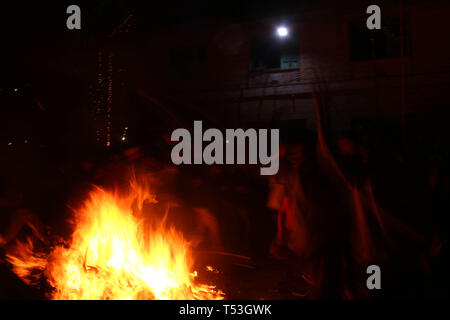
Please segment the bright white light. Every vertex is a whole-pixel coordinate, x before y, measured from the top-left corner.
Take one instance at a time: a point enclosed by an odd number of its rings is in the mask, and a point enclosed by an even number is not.
[[[281,26],[277,28],[277,33],[279,37],[286,37],[288,34],[288,29],[286,27],[282,26]]]

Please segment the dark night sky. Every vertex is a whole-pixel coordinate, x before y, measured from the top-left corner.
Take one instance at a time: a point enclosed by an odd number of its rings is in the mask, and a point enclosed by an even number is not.
[[[98,1],[44,1],[34,2],[30,1],[20,2],[11,2],[7,4],[2,4],[2,31],[11,36],[23,30],[31,31],[37,29],[43,31],[47,28],[53,28],[60,23],[64,28],[66,17],[65,10],[70,3],[80,5],[82,12],[83,25],[93,31],[109,30],[110,26],[117,23],[117,19],[124,17],[130,12],[142,17],[142,24],[153,26],[165,26],[182,22],[220,17],[241,19],[247,17],[276,13],[283,14],[287,13],[306,0],[294,0],[270,1],[266,0],[234,1],[149,1],[102,0]]]
[[[81,37],[88,38],[92,41],[102,39],[116,27],[131,13],[136,17],[136,29],[144,35],[172,26],[191,21],[216,19],[220,18],[232,21],[235,19],[239,21],[269,14],[288,14],[297,6],[306,0],[263,1],[261,0],[239,1],[136,1],[114,0],[84,1],[24,1],[11,1],[2,5],[2,17],[0,21],[0,34],[2,41],[0,56],[3,71],[13,69],[9,73],[18,74],[17,68],[23,65],[23,53],[31,57],[40,47],[48,48],[49,44],[58,50],[57,46],[64,45],[60,41],[72,42],[74,35],[66,29],[66,7],[71,4],[77,4],[81,7],[82,19],[82,30],[78,32]]]
[[[139,38],[147,38],[168,27],[176,27],[183,23],[202,20],[220,19],[242,21],[269,14],[286,14],[305,0],[287,1],[264,1],[260,0],[242,1],[129,1],[122,0],[77,1],[13,1],[2,4],[2,17],[0,21],[0,36],[2,43],[0,54],[0,61],[2,72],[0,83],[2,87],[23,86],[33,77],[43,77],[54,72],[60,72],[61,67],[64,63],[64,59],[82,41],[88,41],[91,47],[99,46],[101,41],[113,30],[131,13],[135,16],[134,28]],[[68,31],[66,27],[66,8],[73,3],[81,6],[82,21],[82,30],[75,32]]]

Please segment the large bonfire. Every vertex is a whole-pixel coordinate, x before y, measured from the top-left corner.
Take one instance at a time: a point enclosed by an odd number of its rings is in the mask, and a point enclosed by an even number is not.
[[[33,242],[29,238],[27,242],[19,243],[7,256],[7,260],[12,264],[14,272],[27,283],[31,285],[36,284],[43,276],[52,288],[49,298],[56,299],[223,299],[224,294],[213,286],[197,283],[197,272],[193,270],[193,259],[189,243],[180,232],[160,221],[157,225],[149,223],[145,218],[149,213],[144,214],[144,202],[156,202],[155,196],[149,192],[147,188],[132,181],[129,193],[123,195],[96,187],[90,194],[82,207],[74,212],[74,230],[70,240],[53,246],[49,253],[43,253],[33,248]]]

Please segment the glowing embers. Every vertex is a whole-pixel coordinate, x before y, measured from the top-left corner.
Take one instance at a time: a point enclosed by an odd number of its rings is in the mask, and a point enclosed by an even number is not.
[[[77,210],[74,217],[74,229],[70,241],[64,244],[54,246],[48,255],[34,251],[32,243],[22,243],[11,253],[7,254],[7,259],[13,266],[13,271],[27,283],[34,284],[31,280],[36,278],[36,270],[45,276],[53,290],[50,297],[54,299],[223,299],[224,294],[213,286],[196,283],[197,272],[192,270],[193,262],[190,246],[181,233],[160,221],[156,226],[148,223],[144,218],[150,212],[144,212],[144,202],[156,202],[155,198],[146,188],[131,182],[130,191],[124,195],[97,188],[91,192],[81,209]]]

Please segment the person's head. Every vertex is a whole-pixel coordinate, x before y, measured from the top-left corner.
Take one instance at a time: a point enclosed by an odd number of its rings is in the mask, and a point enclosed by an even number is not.
[[[292,143],[294,144],[290,144],[288,148],[287,147],[286,157],[289,162],[294,166],[300,167],[305,161],[305,152],[304,147],[302,143]]]
[[[337,146],[340,154],[344,156],[353,156],[357,154],[357,149],[355,141],[349,136],[347,135],[343,135],[345,136],[340,137],[337,142]]]

